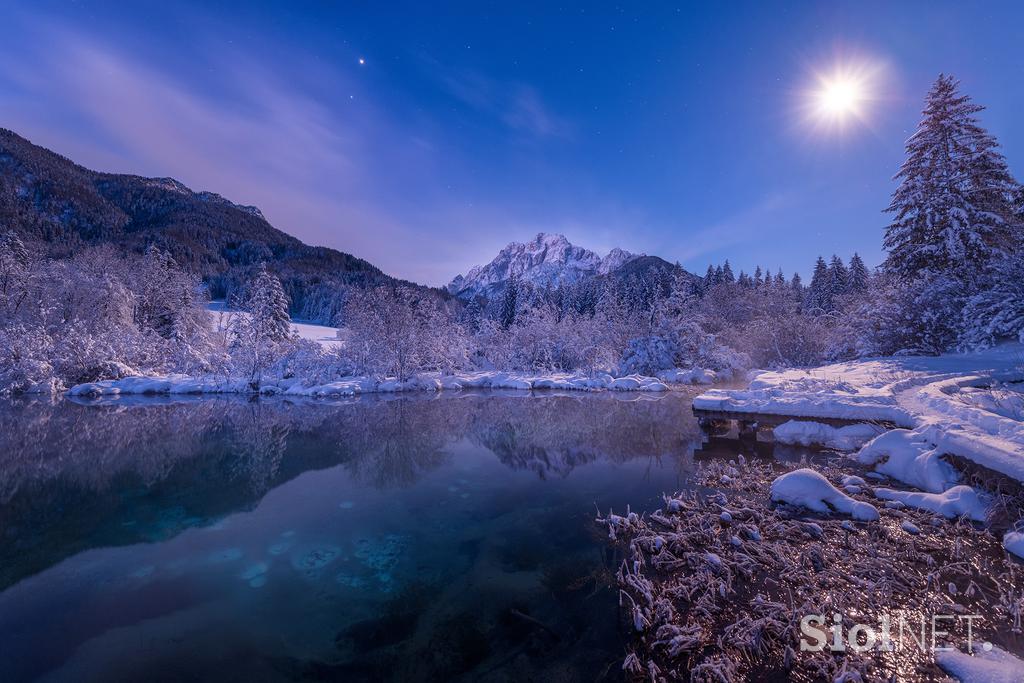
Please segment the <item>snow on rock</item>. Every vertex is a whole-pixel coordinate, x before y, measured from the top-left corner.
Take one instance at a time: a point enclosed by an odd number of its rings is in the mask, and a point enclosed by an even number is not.
[[[782,475],[774,480],[771,486],[771,500],[804,507],[816,512],[827,513],[834,511],[850,515],[855,519],[863,521],[873,521],[879,518],[878,510],[868,503],[855,500],[837,489],[821,474],[808,468],[803,468]]]
[[[865,423],[844,426],[838,428],[818,422],[796,421],[790,421],[774,428],[773,433],[776,441],[786,444],[797,444],[805,446],[812,446],[816,445],[838,450],[849,451],[858,448],[884,431],[880,426]]]
[[[957,485],[940,494],[894,490],[887,488],[876,488],[874,492],[877,498],[888,501],[898,502],[905,505],[925,510],[950,518],[965,516],[974,521],[982,522],[986,520],[991,499],[986,495],[977,491],[969,486]]]
[[[880,435],[862,447],[855,457],[863,465],[874,465],[876,471],[911,486],[933,493],[940,493],[959,482],[959,476],[951,465],[942,458],[942,452],[920,433],[912,430],[896,429]]]
[[[986,651],[975,643],[973,655],[954,650],[935,652],[935,661],[946,673],[956,678],[962,683],[1017,683],[1024,680],[1024,661],[996,646],[991,646],[992,650]]]
[[[717,372],[700,368],[696,368],[664,370],[657,373],[657,377],[666,382],[678,384],[697,384],[706,385],[714,383],[718,379],[730,379],[732,375],[731,370],[724,370]]]
[[[1014,531],[1008,531],[1003,538],[1003,545],[1006,550],[1020,558],[1024,559],[1024,532]]]

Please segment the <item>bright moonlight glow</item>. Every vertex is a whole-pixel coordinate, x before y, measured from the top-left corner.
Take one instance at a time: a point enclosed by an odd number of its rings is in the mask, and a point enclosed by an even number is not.
[[[841,116],[855,112],[862,99],[861,85],[854,80],[838,80],[825,84],[819,94],[820,106],[824,113]]]
[[[852,124],[868,124],[870,111],[878,98],[877,93],[884,79],[883,68],[880,64],[866,61],[851,62],[847,61],[834,65],[830,70],[815,72],[813,85],[804,92],[803,107],[807,121],[820,132],[844,132]]]

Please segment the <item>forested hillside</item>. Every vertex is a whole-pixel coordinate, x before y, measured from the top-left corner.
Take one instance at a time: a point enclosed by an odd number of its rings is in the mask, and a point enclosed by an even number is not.
[[[367,287],[397,282],[374,266],[354,256],[328,248],[310,246],[272,226],[255,207],[237,205],[212,192],[195,192],[174,179],[103,173],[86,169],[5,129],[0,129],[0,228],[16,231],[25,243],[42,242],[47,255],[62,258],[76,254],[82,247],[109,244],[121,251],[141,254],[151,245],[169,253],[178,265],[202,278],[214,298],[224,298],[240,292],[262,262],[280,279],[291,302],[292,316],[330,323],[340,311],[343,303],[340,293],[345,286]]]

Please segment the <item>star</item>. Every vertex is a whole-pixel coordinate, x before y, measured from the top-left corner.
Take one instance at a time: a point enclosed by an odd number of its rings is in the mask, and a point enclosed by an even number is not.
[[[365,58],[361,57],[359,58],[358,59],[358,63],[361,65],[365,65]]]

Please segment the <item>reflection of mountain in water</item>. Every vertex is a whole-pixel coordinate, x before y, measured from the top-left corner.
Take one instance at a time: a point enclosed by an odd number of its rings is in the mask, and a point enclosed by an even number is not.
[[[700,443],[701,434],[692,416],[689,402],[668,397],[661,400],[621,400],[612,395],[603,394],[598,396],[563,396],[540,400],[513,401],[514,406],[494,411],[483,408],[475,413],[469,434],[472,439],[497,455],[502,462],[512,468],[533,470],[543,479],[551,475],[566,476],[575,468],[600,459],[622,462],[640,457],[689,456]]]
[[[449,447],[464,439],[488,449],[510,468],[535,471],[540,477],[567,476],[574,468],[602,458],[616,462],[669,455],[689,455],[701,438],[686,397],[675,395],[656,400],[623,400],[606,394],[532,397],[485,394],[478,396],[413,396],[389,399],[369,397],[339,403],[272,400],[207,399],[179,402],[151,399],[93,405],[23,401],[0,404],[0,589],[86,548],[165,540],[188,528],[211,524],[231,513],[254,508],[266,492],[308,470],[342,466],[356,480],[378,488],[408,486],[447,461]]]

